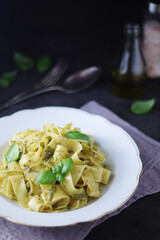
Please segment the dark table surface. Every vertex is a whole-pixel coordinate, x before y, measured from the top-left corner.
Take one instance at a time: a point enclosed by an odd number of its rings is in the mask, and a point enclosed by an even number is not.
[[[0,112],[0,117],[9,115],[19,110],[26,109],[35,108],[43,106],[66,106],[79,108],[90,100],[94,100],[105,106],[152,138],[160,141],[160,96],[159,92],[160,88],[160,79],[148,81],[148,87],[146,92],[142,99],[156,98],[156,105],[152,111],[146,115],[135,115],[131,113],[130,108],[132,101],[119,98],[113,95],[110,90],[109,83],[109,76],[112,60],[117,48],[122,44],[121,38],[122,26],[129,18],[129,14],[123,18],[121,17],[125,12],[122,11],[119,25],[117,26],[118,19],[113,23],[111,19],[112,14],[120,14],[118,10],[114,11],[114,5],[109,1],[112,7],[111,12],[107,9],[109,16],[106,17],[103,4],[99,5],[97,1],[93,1],[94,5],[94,11],[89,12],[89,3],[87,9],[81,4],[78,8],[77,14],[68,7],[75,4],[72,0],[69,6],[64,4],[65,1],[59,1],[58,10],[60,14],[56,14],[56,10],[52,4],[52,9],[43,7],[42,0],[40,6],[24,3],[22,4],[23,1],[0,1],[1,7],[0,14],[0,73],[15,69],[13,61],[13,52],[19,51],[36,59],[42,55],[51,55],[54,64],[58,59],[62,59],[69,64],[68,74],[88,66],[97,65],[102,68],[103,74],[97,83],[89,89],[80,93],[69,95],[59,92],[52,92],[37,96],[31,99]],[[143,198],[137,201],[118,215],[111,218],[105,222],[93,229],[85,239],[89,239],[140,240],[145,239],[156,240],[160,239],[160,209],[159,205],[160,201],[160,194],[158,193]],[[24,89],[28,88],[41,79],[44,74],[37,73],[34,69],[27,72],[20,72],[18,77],[8,89],[4,89],[0,88],[0,101],[7,99]],[[136,17],[140,22],[141,18],[142,3],[138,11],[130,2],[131,6],[127,5],[132,13],[130,20],[135,21]],[[95,9],[101,10],[102,17]],[[44,25],[44,15],[47,19]],[[67,19],[69,13],[73,15]],[[61,9],[62,2],[65,6]],[[137,13],[135,18],[134,10]],[[92,20],[95,23],[93,28]],[[73,9],[77,8],[76,4]],[[52,15],[56,16],[52,19]]]

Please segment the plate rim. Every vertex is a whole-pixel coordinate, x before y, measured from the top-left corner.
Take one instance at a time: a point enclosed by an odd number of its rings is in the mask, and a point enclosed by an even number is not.
[[[100,115],[93,113],[88,112],[82,109],[77,108],[73,107],[59,106],[42,106],[44,107],[33,108],[29,108],[20,110],[13,113],[9,115],[4,116],[0,118],[0,121],[5,119],[7,118],[11,118],[20,113],[20,114],[24,112],[35,111],[46,109],[59,109],[64,110],[62,109],[75,110],[81,112],[91,117],[95,117],[100,119],[101,120],[102,120],[108,124],[112,127],[118,128],[131,142],[136,152],[137,159],[139,163],[139,168],[137,173],[135,186],[132,193],[128,196],[126,200],[117,207],[110,211],[104,213],[95,218],[88,220],[80,221],[73,223],[66,224],[53,226],[43,225],[37,225],[31,224],[33,225],[23,223],[13,219],[12,217],[2,216],[0,214],[0,218],[5,219],[9,221],[23,226],[42,227],[47,227],[51,228],[56,227],[60,228],[61,227],[73,226],[78,224],[81,223],[87,223],[98,220],[99,219],[105,216],[114,212],[119,209],[129,201],[135,193],[138,188],[140,182],[140,178],[142,174],[143,170],[143,165],[142,161],[140,157],[140,152],[138,147],[136,143],[129,133],[120,126],[112,122],[106,118]]]

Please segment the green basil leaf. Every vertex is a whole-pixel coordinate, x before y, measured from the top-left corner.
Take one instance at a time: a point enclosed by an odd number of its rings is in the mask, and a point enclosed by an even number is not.
[[[35,182],[37,184],[49,184],[53,183],[53,182],[55,179],[55,174],[50,171],[45,171],[41,173],[40,173]]]
[[[152,99],[144,101],[135,101],[131,106],[131,111],[135,114],[145,114],[149,112],[154,106],[156,101],[155,98]]]
[[[10,84],[9,80],[4,78],[0,77],[0,87],[5,88],[7,88],[11,85]]]
[[[62,182],[64,182],[65,178],[59,173],[57,173],[56,176],[56,180]]]
[[[52,167],[52,173],[56,174],[57,172],[55,168],[55,167],[56,166]]]
[[[2,78],[4,78],[11,82],[12,81],[16,79],[14,78],[16,78],[18,74],[18,70],[14,70],[16,71],[7,72],[3,74],[2,73]]]
[[[8,148],[4,155],[5,159],[6,162],[10,163],[17,160],[19,158],[19,154],[20,154],[18,145],[14,142],[8,147]]]
[[[63,164],[64,162],[61,172],[62,175],[66,175],[69,171],[70,172],[73,167],[73,162],[72,158],[67,158],[63,160]]]
[[[88,136],[78,131],[71,131],[64,135],[65,136],[69,137],[67,138],[82,140],[88,141],[89,146],[90,144],[90,140]]]
[[[62,169],[62,167],[58,165],[57,165],[53,167],[52,168],[52,172],[55,173],[61,173]]]
[[[16,64],[19,68],[20,69],[24,71],[31,70],[29,69],[33,68],[34,64],[34,60],[33,62],[32,58],[28,57],[25,56],[20,53],[19,54],[18,52],[14,54],[14,59]]]
[[[58,166],[60,166],[62,168],[64,164],[63,160],[59,162]]]
[[[36,66],[38,72],[43,72],[49,70],[51,67],[51,58],[48,56],[44,56],[40,58],[39,59]]]

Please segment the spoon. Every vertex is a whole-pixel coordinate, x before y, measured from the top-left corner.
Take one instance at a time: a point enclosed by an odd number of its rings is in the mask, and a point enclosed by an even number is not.
[[[95,67],[90,67],[75,73],[71,75],[64,80],[60,86],[58,86],[50,87],[51,91],[56,90],[58,90],[66,93],[71,94],[79,92],[88,88],[92,85],[97,81],[101,74],[101,70],[99,67],[93,66]]]
[[[88,88],[94,84],[98,79],[101,76],[102,72],[100,68],[95,66],[94,66],[82,70],[72,74],[68,77],[62,81],[60,85],[53,86],[40,89],[34,91],[17,99],[14,101],[11,99],[0,106],[0,111],[15,104],[16,104],[28,99],[40,94],[47,92],[58,90],[59,91],[70,94],[77,93]]]

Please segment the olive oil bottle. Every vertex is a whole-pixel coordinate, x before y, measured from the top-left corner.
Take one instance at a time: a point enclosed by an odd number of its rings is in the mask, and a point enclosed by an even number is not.
[[[141,47],[140,34],[140,25],[128,24],[124,27],[125,41],[123,52],[121,57],[118,63],[113,68],[111,74],[111,89],[114,94],[120,97],[125,98],[132,99],[140,97],[145,91],[146,89],[146,84],[147,78],[145,68],[145,64],[143,56]]]

